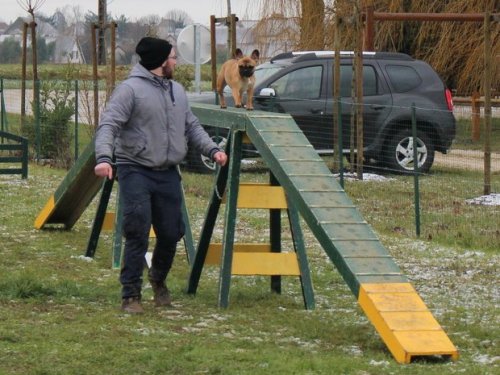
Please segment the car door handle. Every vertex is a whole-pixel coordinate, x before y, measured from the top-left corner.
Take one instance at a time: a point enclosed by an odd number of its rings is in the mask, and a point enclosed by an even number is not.
[[[310,112],[314,114],[323,114],[323,109],[319,108],[315,109],[315,108],[311,109],[310,108]]]
[[[381,110],[387,107],[384,106],[382,105],[371,105],[371,108],[375,110]]]

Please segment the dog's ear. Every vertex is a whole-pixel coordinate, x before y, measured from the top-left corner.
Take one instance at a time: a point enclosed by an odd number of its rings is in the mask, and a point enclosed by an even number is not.
[[[255,49],[252,51],[251,58],[257,62],[259,60],[260,54],[258,49]]]
[[[238,59],[242,58],[243,57],[243,53],[241,49],[240,48],[236,48],[236,50],[235,50],[233,58]]]

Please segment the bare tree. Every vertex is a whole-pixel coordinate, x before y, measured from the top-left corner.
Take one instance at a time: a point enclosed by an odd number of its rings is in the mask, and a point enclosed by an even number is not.
[[[159,31],[159,27],[161,20],[159,16],[154,14],[150,14],[152,15],[145,16],[139,19],[139,23],[147,27],[147,31],[145,35],[153,37],[158,37]]]
[[[36,83],[38,79],[37,58],[36,28],[35,13],[40,7],[44,4],[45,0],[24,0],[26,1],[17,0],[18,4],[26,11],[31,15],[32,20],[30,24],[32,41],[32,59],[33,75],[33,79],[34,87],[36,87]],[[36,90],[34,90],[32,95],[36,95]]]
[[[455,88],[460,94],[467,95],[480,88],[485,61],[477,56],[482,56],[484,49],[484,32],[482,23],[465,22],[377,22],[375,32],[375,50],[405,52],[417,58],[423,59],[433,66],[450,87]],[[295,0],[259,0],[260,19],[275,19],[287,27],[276,15],[281,15],[285,18],[298,17],[301,27],[300,42],[293,46],[294,49],[310,49],[319,47],[320,39],[324,39],[324,49],[333,49],[334,29],[334,20],[337,15],[347,20],[352,18],[353,12],[354,0],[303,0],[299,2]],[[403,12],[424,13],[469,13],[498,12],[498,0],[449,0],[445,1],[427,0],[363,0],[362,6],[373,5],[375,12],[399,13]],[[341,49],[354,51],[355,29],[351,25],[341,30],[340,41]],[[491,41],[492,55],[497,57],[500,53],[500,28],[498,22],[494,22],[492,29]],[[500,87],[500,64],[495,64],[492,87]],[[322,5],[324,13],[323,28],[313,24],[320,24]],[[281,33],[282,37],[286,39],[286,33]]]
[[[172,9],[165,14],[164,18],[171,21],[175,26],[175,28],[182,28],[188,25],[193,23],[193,21],[189,14],[182,10],[176,9]]]

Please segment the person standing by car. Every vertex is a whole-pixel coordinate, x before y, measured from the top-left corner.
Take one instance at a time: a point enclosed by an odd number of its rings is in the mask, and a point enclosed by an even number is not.
[[[120,195],[123,211],[123,234],[125,238],[124,256],[120,275],[122,303],[121,307],[126,313],[139,314],[144,312],[141,302],[142,277],[145,255],[148,249],[149,232],[152,225],[157,236],[148,277],[153,289],[155,305],[159,307],[171,305],[170,293],[166,285],[166,279],[173,262],[177,243],[184,235],[184,225],[181,212],[182,196],[179,172],[177,166],[186,156],[188,143],[223,167],[227,161],[227,155],[214,143],[190,109],[184,88],[172,79],[176,63],[176,54],[169,42],[159,38],[143,37],[136,46],[136,52],[140,57],[140,62],[134,66],[128,78],[115,89],[101,117],[95,139],[96,166],[95,173],[98,177],[114,178],[113,158],[116,158],[117,176],[120,186]]]

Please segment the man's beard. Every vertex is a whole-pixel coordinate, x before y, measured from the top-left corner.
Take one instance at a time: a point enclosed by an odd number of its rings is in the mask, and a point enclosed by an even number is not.
[[[173,69],[171,67],[167,66],[162,66],[162,73],[164,78],[171,79],[173,78]]]

